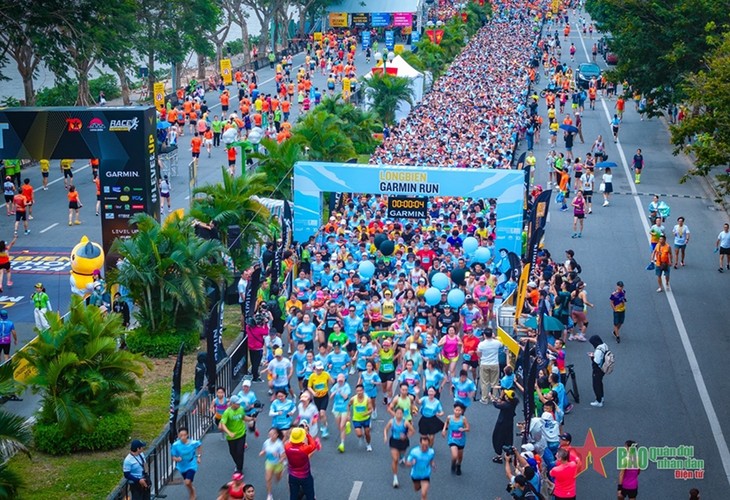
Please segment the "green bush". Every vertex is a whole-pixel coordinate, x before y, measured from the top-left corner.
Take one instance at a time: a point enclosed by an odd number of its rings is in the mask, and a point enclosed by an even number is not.
[[[243,54],[243,43],[242,39],[235,39],[225,43],[225,48],[226,54],[229,52],[234,55]]]
[[[78,92],[78,86],[76,82],[59,82],[54,86],[41,89],[36,93],[36,106],[71,106],[75,105]],[[97,78],[89,80],[89,85],[91,97],[96,101],[100,91],[104,91],[107,100],[118,98],[121,94],[121,90],[118,84],[116,76],[109,74],[104,74]]]
[[[103,74],[99,77],[89,81],[90,92],[92,97],[97,101],[100,91],[103,91],[107,100],[115,99],[121,96],[121,90],[116,76],[109,74]]]
[[[65,436],[60,426],[56,424],[36,423],[33,428],[33,437],[35,448],[50,455],[66,455],[78,451],[105,451],[117,449],[123,446],[128,442],[132,429],[132,416],[126,412],[118,412],[108,416],[99,418],[94,428],[91,432],[78,431],[69,437]]]
[[[195,331],[164,334],[151,334],[145,330],[138,329],[131,332],[126,335],[126,343],[129,350],[133,352],[146,354],[144,355],[155,358],[163,358],[168,356],[178,354],[181,342],[185,345],[184,349],[185,353],[193,352],[200,344],[200,336],[199,331]]]

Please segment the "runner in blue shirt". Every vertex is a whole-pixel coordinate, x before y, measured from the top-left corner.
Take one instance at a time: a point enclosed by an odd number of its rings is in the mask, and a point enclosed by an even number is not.
[[[350,385],[346,382],[346,378],[345,374],[341,373],[337,376],[336,384],[330,389],[330,393],[333,398],[333,409],[332,409],[336,424],[340,432],[340,443],[337,448],[340,453],[344,453],[344,443],[345,437],[350,431],[350,427],[348,407],[350,397],[352,393]]]
[[[334,341],[332,344],[334,350],[327,355],[325,366],[330,375],[334,378],[341,374],[345,375],[347,373],[347,369],[350,363],[350,358],[346,352],[341,350],[341,345],[339,341]]]
[[[412,448],[406,459],[406,464],[411,467],[411,471],[410,475],[414,485],[414,490],[421,493],[421,500],[427,499],[430,482],[431,470],[435,454],[434,449],[429,446],[429,438],[423,435],[420,439],[420,446]]]
[[[380,376],[375,370],[375,365],[374,361],[366,361],[366,370],[360,373],[360,376],[357,383],[363,385],[364,391],[367,396],[375,401],[377,394],[377,387],[382,383]],[[373,420],[377,418],[377,405],[374,405],[373,412],[371,416]]]
[[[426,363],[426,370],[424,370],[424,393],[427,393],[429,388],[434,388],[436,392],[436,397],[440,399],[440,392],[442,387],[445,383],[445,376],[437,367],[437,362],[433,360],[428,360]]]
[[[451,464],[451,472],[461,476],[461,466],[463,459],[464,448],[466,443],[466,434],[470,429],[469,424],[466,418],[463,414],[465,407],[457,401],[454,405],[454,413],[448,416],[443,428],[442,435],[447,438],[448,447],[450,447],[452,459]]]
[[[178,431],[178,439],[172,444],[171,451],[172,461],[175,462],[175,468],[181,473],[190,498],[196,498],[196,491],[193,485],[193,481],[202,457],[202,442],[195,440],[190,440],[187,428],[181,427]]]
[[[284,390],[278,390],[276,393],[276,399],[273,400],[271,404],[269,414],[272,418],[272,427],[276,428],[283,431],[287,431],[292,427],[293,417],[297,410],[296,406],[293,401],[287,398],[287,392]]]
[[[452,379],[452,384],[454,391],[454,402],[460,402],[464,407],[464,413],[471,403],[472,398],[476,390],[476,386],[472,380],[468,378],[468,372],[465,370],[461,370],[458,378]]]
[[[360,339],[360,344],[357,345],[356,364],[357,370],[361,372],[366,370],[366,362],[375,360],[375,348],[366,335],[362,335]]]

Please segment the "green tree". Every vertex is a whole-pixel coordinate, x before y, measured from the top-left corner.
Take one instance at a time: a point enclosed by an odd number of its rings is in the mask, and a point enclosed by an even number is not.
[[[25,478],[8,468],[8,460],[18,453],[23,453],[30,456],[29,447],[32,435],[30,426],[26,419],[0,409],[0,498],[19,498],[19,493],[25,483]],[[13,361],[0,365],[0,394],[15,394],[15,382],[13,376],[15,366]]]
[[[136,305],[135,314],[141,329],[152,335],[165,335],[195,331],[201,326],[201,320],[208,312],[206,281],[222,282],[230,276],[224,261],[225,248],[219,241],[202,239],[195,234],[195,229],[188,219],[180,220],[162,225],[149,215],[139,214],[132,219],[139,231],[128,239],[114,241],[113,250],[124,260],[111,275],[110,280],[124,286]]]
[[[342,129],[347,137],[351,139],[354,147],[357,154],[365,154],[372,153],[376,145],[376,141],[372,138],[372,133],[382,131],[382,124],[376,114],[371,111],[366,111],[343,100],[341,94],[335,94],[337,95],[325,97],[316,108],[318,110],[324,110],[342,120]]]
[[[372,102],[372,109],[381,119],[384,124],[394,124],[396,111],[400,108],[401,102],[406,102],[413,107],[413,93],[410,79],[403,77],[393,76],[386,73],[376,73],[364,81],[364,87]]]
[[[427,37],[418,42],[416,56],[421,63],[422,69],[431,73],[434,81],[441,75],[445,68],[447,63],[447,56],[443,48],[439,45],[432,43]]]
[[[694,167],[683,177],[682,183],[693,176],[706,176],[712,173],[715,167],[730,165],[730,31],[723,36],[706,59],[706,68],[687,78],[686,83],[683,88],[687,96],[686,102],[690,109],[687,117],[677,124],[671,127],[672,141],[675,147],[674,154],[684,152],[690,154],[694,161]],[[730,194],[730,176],[727,171],[716,175],[723,194]]]
[[[292,200],[292,177],[294,164],[303,159],[303,150],[301,144],[301,138],[293,137],[279,143],[275,140],[268,138],[262,139],[260,146],[265,149],[265,153],[253,153],[251,157],[259,160],[257,171],[263,173],[266,177],[266,182],[272,189],[271,197],[284,200]]]
[[[336,116],[324,110],[315,109],[300,118],[293,130],[293,136],[301,140],[306,149],[308,159],[318,161],[346,161],[356,156],[356,152],[351,138],[347,136],[343,129],[344,122]]]
[[[253,263],[252,249],[258,244],[265,242],[270,235],[269,227],[270,211],[256,198],[270,194],[273,188],[267,181],[267,177],[265,173],[246,174],[231,176],[225,168],[221,168],[223,181],[218,184],[210,184],[196,188],[195,194],[204,196],[195,196],[190,212],[192,217],[205,223],[214,223],[219,232],[222,245],[230,250],[230,254],[237,269],[242,270],[250,267]],[[228,241],[228,229],[236,224],[241,229],[238,244],[234,245],[232,241]]]
[[[69,315],[64,321],[56,311],[47,314],[50,328],[38,333],[37,339],[15,355],[20,359],[25,360],[34,372],[28,382],[34,391],[43,393],[41,407],[38,413],[38,422],[42,424],[56,424],[67,437],[76,432],[93,430],[97,418],[110,415],[130,406],[139,404],[142,392],[139,380],[146,364],[141,356],[117,348],[117,340],[124,332],[119,315],[103,313],[97,306],[85,306],[82,297],[72,296]]]

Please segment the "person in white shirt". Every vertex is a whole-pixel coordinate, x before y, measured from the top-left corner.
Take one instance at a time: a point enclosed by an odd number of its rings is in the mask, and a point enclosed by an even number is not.
[[[686,246],[689,242],[690,238],[690,229],[684,224],[685,220],[684,217],[679,216],[677,220],[677,224],[673,227],[675,260],[674,267],[677,270],[678,265],[685,266],[685,254]],[[680,258],[680,253],[681,255],[681,261]]]
[[[480,402],[484,404],[490,404],[489,393],[499,386],[499,353],[503,343],[494,337],[493,331],[490,327],[483,330],[483,340],[477,345],[477,351],[480,361],[480,374],[481,396]]]
[[[719,252],[719,267],[718,271],[722,273],[723,271],[723,259],[724,257],[726,269],[730,271],[730,225],[726,222],[723,227],[723,231],[719,233],[716,244],[716,248],[715,252]]]

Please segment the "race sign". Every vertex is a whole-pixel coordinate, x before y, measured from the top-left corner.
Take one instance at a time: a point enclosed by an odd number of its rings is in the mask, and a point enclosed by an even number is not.
[[[409,218],[424,219],[428,217],[428,197],[417,197],[389,196],[387,206],[387,217],[395,219]]]
[[[233,80],[232,79],[232,67],[230,59],[221,59],[220,64],[221,73],[223,81],[225,85],[231,85]]]
[[[153,87],[154,99],[154,104],[156,109],[160,110],[164,108],[165,104],[165,84],[162,82],[155,82]]]

